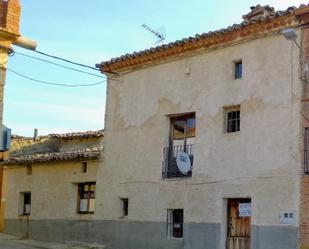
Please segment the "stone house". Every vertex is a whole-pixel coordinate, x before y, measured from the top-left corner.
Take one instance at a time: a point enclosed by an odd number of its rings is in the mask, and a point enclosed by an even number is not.
[[[198,35],[157,47],[125,55],[96,65],[108,77],[104,166],[99,168],[97,189],[98,195],[97,205],[104,207],[96,212],[97,219],[102,219],[101,226],[116,231],[107,240],[108,248],[153,249],[164,248],[225,249],[284,249],[309,248],[309,227],[308,170],[304,170],[304,155],[305,127],[309,126],[308,98],[309,30],[309,6],[291,7],[284,11],[275,11],[273,7],[256,5],[243,18],[243,22],[223,29]],[[90,229],[89,234],[97,232]]]
[[[309,175],[309,129],[308,87],[309,41],[309,6],[291,7],[283,11],[275,11],[273,7],[257,5],[247,14],[243,16],[244,22],[223,29],[198,35],[143,51],[125,55],[97,65],[108,78],[104,141],[104,158],[94,160],[97,169],[92,178],[84,181],[96,181],[95,192],[91,192],[92,187],[88,185],[88,196],[95,195],[95,211],[88,213],[77,213],[81,205],[77,183],[84,182],[80,162],[75,162],[75,168],[55,166],[45,163],[14,165],[18,160],[4,161],[8,181],[6,201],[6,232],[25,235],[31,238],[47,240],[96,242],[112,249],[284,249],[309,248]],[[91,206],[88,199],[87,207]]]
[[[103,131],[91,131],[87,132],[82,132],[62,134],[53,134],[46,136],[41,136],[36,139],[25,137],[13,136],[11,147],[8,158],[0,163],[4,168],[4,182],[3,186],[4,190],[5,208],[5,232],[15,234],[24,237],[35,237],[38,239],[46,239],[46,234],[52,236],[56,236],[58,240],[63,240],[66,235],[62,233],[61,222],[59,224],[60,227],[53,226],[59,221],[64,220],[77,220],[81,222],[85,219],[91,219],[95,210],[95,202],[96,198],[95,193],[98,166],[102,164],[101,156],[102,150]],[[78,240],[78,234],[74,234],[71,239]],[[55,237],[50,237],[51,241]]]

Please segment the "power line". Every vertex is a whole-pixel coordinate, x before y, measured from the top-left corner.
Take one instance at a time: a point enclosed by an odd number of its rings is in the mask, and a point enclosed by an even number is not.
[[[83,67],[97,71],[101,71],[98,68],[87,65],[80,63],[75,62],[71,60],[66,59],[61,57],[52,55],[41,51],[36,50],[32,50],[32,51],[37,53],[54,59],[61,60],[68,63]],[[13,56],[15,52],[12,48],[8,48],[0,45],[0,48],[5,49],[7,49],[9,55],[12,56]]]
[[[36,79],[33,78],[22,74],[15,71],[9,68],[5,68],[9,71],[21,77],[28,79],[28,80],[43,84],[58,86],[67,87],[89,87],[94,86],[105,83],[106,81],[106,80],[94,83],[88,84],[65,84],[50,82],[45,81]]]
[[[87,68],[98,71],[100,71],[100,70],[94,67],[93,67],[83,64],[75,62],[72,61],[67,59],[52,55],[36,50],[33,51],[35,52],[42,55],[55,59],[61,60],[66,62],[69,63],[79,66]]]
[[[43,59],[33,56],[25,54],[20,52],[14,51],[14,54],[20,55],[30,58],[40,61],[41,61],[57,66],[62,67],[66,69],[72,70],[78,72],[86,74],[100,78],[105,78],[105,77],[94,74],[84,71],[70,67],[66,66],[56,63]]]

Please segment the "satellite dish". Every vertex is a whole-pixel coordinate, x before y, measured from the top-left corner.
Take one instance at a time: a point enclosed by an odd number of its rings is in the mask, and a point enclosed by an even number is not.
[[[181,152],[177,155],[176,160],[177,166],[181,173],[183,174],[187,174],[191,169],[191,162],[190,158],[187,153],[183,152]]]

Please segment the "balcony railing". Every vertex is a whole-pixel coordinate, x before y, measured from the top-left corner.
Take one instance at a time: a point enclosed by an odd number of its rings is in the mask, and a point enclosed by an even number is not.
[[[192,145],[167,147],[163,149],[163,162],[162,177],[164,178],[185,177],[191,177],[192,175],[192,171],[194,155],[194,144],[190,144]],[[180,170],[177,164],[177,156],[178,156],[180,152],[185,152],[189,157],[191,162],[190,169],[185,173]]]
[[[309,128],[305,128],[304,141],[304,172],[305,174],[309,174]]]

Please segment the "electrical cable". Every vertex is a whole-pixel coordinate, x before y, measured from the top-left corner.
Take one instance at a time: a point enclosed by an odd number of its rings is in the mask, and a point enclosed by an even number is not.
[[[65,61],[65,62],[73,64],[79,66],[87,68],[98,71],[100,71],[100,70],[94,67],[93,67],[83,64],[75,62],[72,61],[67,59],[52,55],[36,50],[32,50],[35,52],[42,55],[55,59]]]
[[[105,77],[94,74],[84,71],[70,67],[66,66],[56,63],[43,59],[33,56],[25,54],[20,52],[14,51],[14,54],[21,55],[25,57],[31,58],[36,60],[41,61],[57,66],[62,67],[66,69],[72,70],[78,72],[86,74],[100,78],[105,78]]]
[[[106,80],[94,83],[88,84],[65,84],[50,82],[45,81],[36,79],[33,78],[22,74],[17,72],[16,71],[11,69],[7,67],[6,69],[11,72],[21,77],[28,79],[28,80],[43,84],[58,86],[67,87],[89,87],[98,85],[102,84],[106,82]]]

